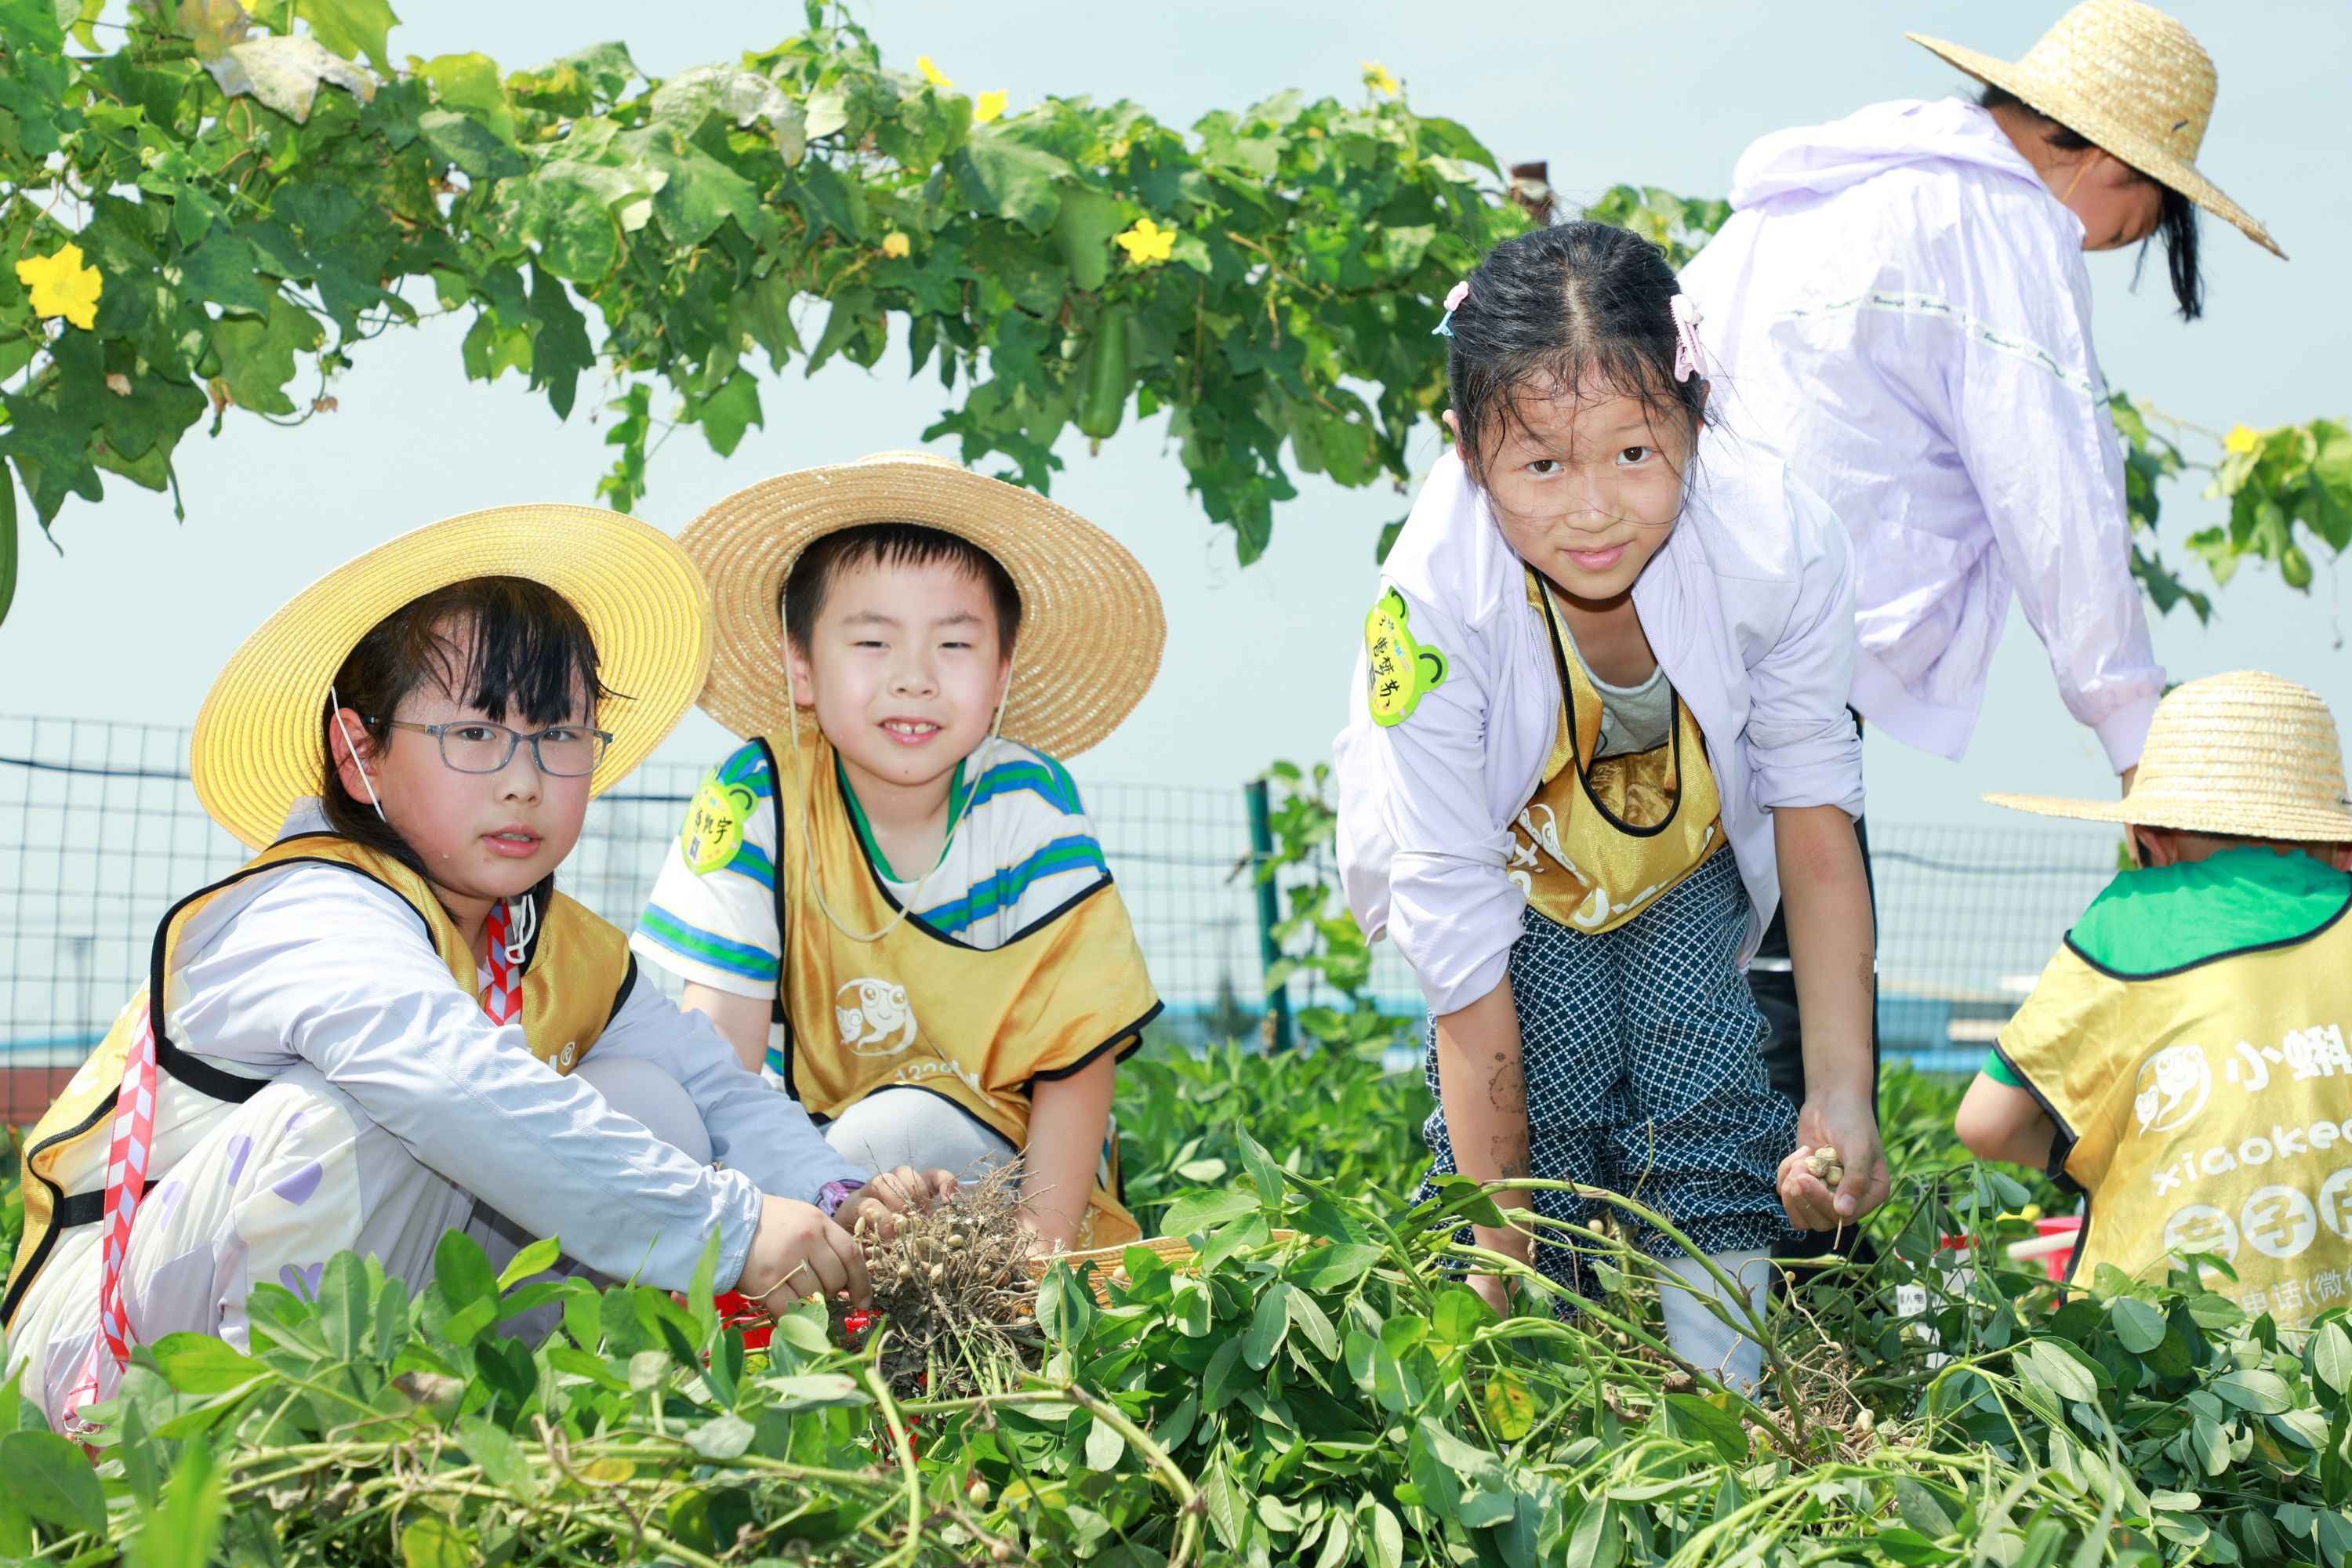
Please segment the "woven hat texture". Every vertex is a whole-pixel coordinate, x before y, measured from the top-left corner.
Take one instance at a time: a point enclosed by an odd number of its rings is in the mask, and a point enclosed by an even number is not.
[[[2235,672],[2188,681],[2165,697],[2156,711],[2131,791],[2120,800],[2095,801],[2002,793],[1983,796],[1990,804],[2041,815],[2230,836],[2304,841],[2352,842],[2352,806],[2347,806],[2341,747],[2334,717],[2316,694],[2291,681],[2263,672]]]
[[[789,569],[815,540],[850,527],[892,521],[919,524],[963,537],[1003,564],[1021,595],[1023,612],[1013,684],[1001,731],[1009,739],[1059,758],[1072,757],[1107,738],[1142,699],[1156,675],[1166,638],[1164,613],[1155,587],[1134,556],[1101,528],[1045,497],[923,452],[887,452],[852,463],[811,468],[771,478],[724,497],[697,518],[678,541],[711,584],[718,643],[701,706],[729,730],[746,738],[785,734],[792,721],[782,672],[782,592]]]
[[[2196,163],[2216,96],[2217,76],[2210,58],[2183,24],[2141,0],[2085,0],[2065,13],[2021,60],[2012,62],[1916,32],[1906,36],[1971,76],[2010,92],[2040,112],[2053,118],[2119,159],[2231,223],[2274,254],[2284,255],[2261,223],[2239,206],[2200,172]]]
[[[671,539],[645,523],[601,508],[554,503],[508,506],[459,516],[414,531],[350,562],[303,590],[247,639],[216,679],[198,717],[191,745],[191,772],[207,814],[250,847],[272,841],[295,800],[319,792],[324,762],[321,723],[331,682],[352,650],[378,622],[425,593],[470,578],[505,574],[541,583],[563,595],[584,617],[597,644],[602,680],[617,696],[598,706],[596,723],[615,736],[592,779],[592,793],[606,791],[645,759],[691,706],[707,676],[712,638],[708,597],[695,566]]]

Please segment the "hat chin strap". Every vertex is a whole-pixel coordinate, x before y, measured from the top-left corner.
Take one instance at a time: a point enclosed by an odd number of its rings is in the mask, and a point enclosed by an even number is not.
[[[331,681],[330,695],[337,731],[343,740],[349,755],[359,773],[363,786],[379,818],[388,826],[388,819],[366,767],[358,756],[355,744],[341,716],[342,705],[334,686]]]
[[[821,911],[840,934],[858,943],[872,943],[889,934],[908,918],[945,858],[945,849],[966,821],[978,793],[976,788],[967,791],[964,802],[949,826],[940,859],[928,868],[891,920],[873,932],[858,932],[843,921],[824,897],[811,830],[810,794],[802,765],[797,698],[789,652],[784,661],[788,721],[795,790],[800,802],[799,821],[811,891]],[[1018,645],[1008,658],[1004,695],[999,704],[987,738],[979,753],[982,764],[976,773],[983,775],[992,763],[994,749],[999,741],[1017,666]]]

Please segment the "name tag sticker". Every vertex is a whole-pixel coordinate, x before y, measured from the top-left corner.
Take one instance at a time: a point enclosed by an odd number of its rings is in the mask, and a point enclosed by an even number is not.
[[[748,786],[725,784],[714,776],[704,781],[690,805],[680,839],[680,854],[690,869],[700,876],[728,866],[742,844],[745,823],[756,804],[757,796]]]
[[[1410,716],[1423,693],[1444,683],[1448,663],[1440,650],[1416,642],[1408,626],[1409,607],[1397,590],[1388,589],[1367,615],[1364,633],[1369,666],[1367,699],[1370,716],[1381,727],[1394,727]]]

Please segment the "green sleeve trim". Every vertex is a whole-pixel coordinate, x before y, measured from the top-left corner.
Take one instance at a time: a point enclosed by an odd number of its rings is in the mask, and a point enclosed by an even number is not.
[[[1998,1050],[1989,1050],[1980,1069],[1981,1075],[2008,1087],[2023,1089],[2028,1087],[2022,1079],[2018,1076]]]

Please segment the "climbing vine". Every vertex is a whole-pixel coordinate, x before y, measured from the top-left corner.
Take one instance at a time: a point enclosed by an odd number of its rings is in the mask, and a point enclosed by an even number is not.
[[[387,0],[134,0],[122,25],[100,22],[100,0],[0,0],[0,614],[15,586],[17,487],[47,531],[69,497],[96,502],[111,477],[178,496],[173,454],[190,429],[248,418],[294,425],[334,412],[337,383],[373,337],[438,315],[463,318],[462,370],[478,381],[514,376],[565,419],[586,399],[614,451],[597,494],[623,510],[644,496],[652,450],[689,425],[723,456],[765,419],[762,376],[902,353],[909,374],[936,374],[947,407],[923,438],[953,437],[966,460],[1043,490],[1071,427],[1091,442],[1161,411],[1192,492],[1252,562],[1303,471],[1351,486],[1408,482],[1407,438],[1444,395],[1437,301],[1485,248],[1530,222],[1491,153],[1460,123],[1413,112],[1395,75],[1366,61],[1360,95],[1311,100],[1293,91],[1176,130],[1133,103],[964,90],[931,58],[895,69],[845,13],[810,0],[803,32],[736,59],[650,79],[617,43],[513,71],[476,52],[394,59]],[[2305,536],[2341,550],[2352,521],[2352,447],[2341,425],[2231,434],[2210,467],[2231,521],[2183,542],[2222,579],[2246,555],[2276,561],[2291,584],[2309,581]],[[1723,220],[1725,204],[1618,186],[1590,210],[1656,237],[1679,262]],[[2153,528],[2158,483],[2195,465],[2118,404],[2131,451],[2135,515]],[[2148,548],[2142,574],[2157,602],[2207,607]]]

